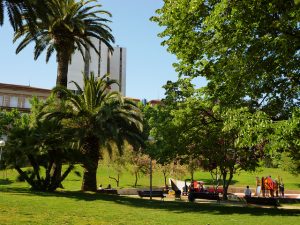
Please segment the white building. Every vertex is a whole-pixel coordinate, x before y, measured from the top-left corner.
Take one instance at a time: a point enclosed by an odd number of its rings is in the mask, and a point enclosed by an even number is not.
[[[108,48],[104,43],[99,41],[95,39],[92,39],[93,43],[100,53],[101,57],[90,47],[90,58],[88,57],[88,53],[85,54],[86,59],[89,59],[85,63],[81,54],[78,50],[72,56],[71,64],[69,65],[68,76],[68,82],[73,81],[77,82],[83,88],[83,71],[86,74],[94,73],[96,77],[101,77],[105,75],[105,74],[109,74],[111,78],[117,80],[120,86],[114,85],[112,88],[113,91],[117,91],[121,92],[123,96],[126,96],[126,49],[118,46],[113,48],[115,49],[112,54]],[[76,90],[75,84],[68,83],[68,88],[72,90]]]

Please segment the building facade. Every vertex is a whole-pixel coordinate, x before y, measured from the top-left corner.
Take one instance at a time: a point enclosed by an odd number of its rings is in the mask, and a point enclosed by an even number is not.
[[[83,74],[87,74],[89,75],[92,71],[96,77],[102,77],[107,74],[109,74],[110,78],[118,81],[119,85],[115,85],[110,88],[114,91],[119,91],[124,96],[126,96],[126,48],[118,47],[120,46],[114,47],[113,53],[111,53],[106,45],[102,42],[96,39],[92,39],[92,41],[95,46],[100,53],[100,57],[92,48],[85,52],[85,56],[86,60],[84,61],[82,56],[80,52],[78,51],[75,52],[72,57],[71,64],[69,65],[68,78],[68,82],[73,81],[77,82],[83,88]],[[76,86],[72,83],[68,83],[68,89],[76,90]]]
[[[11,84],[6,84],[0,83],[0,108],[2,109],[6,109],[10,110],[15,108],[21,111],[30,111],[31,106],[30,101],[31,98],[35,96],[39,98],[40,99],[46,99],[50,94],[51,90],[27,86]]]
[[[49,97],[51,93],[51,89],[46,89],[28,86],[9,84],[0,83],[0,109],[7,109],[5,110],[17,109],[20,111],[26,112],[30,112],[31,106],[30,101],[33,97],[37,97],[41,100],[45,100]],[[152,106],[158,105],[162,104],[161,100],[150,100],[148,103],[146,99],[142,99],[126,97],[126,99],[128,99],[136,103],[142,102],[144,104],[149,104]]]

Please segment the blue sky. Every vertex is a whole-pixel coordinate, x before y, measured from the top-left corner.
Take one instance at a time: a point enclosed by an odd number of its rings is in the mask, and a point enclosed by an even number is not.
[[[102,9],[106,10],[112,13],[112,22],[110,26],[113,30],[113,34],[116,40],[116,44],[127,48],[127,79],[126,96],[137,98],[156,99],[164,97],[164,89],[161,87],[169,80],[177,80],[177,75],[171,64],[176,61],[176,57],[168,53],[165,48],[160,45],[162,40],[156,36],[162,29],[155,23],[149,21],[149,18],[155,14],[155,10],[162,7],[163,0],[100,0],[99,3],[103,5]],[[13,36],[13,32],[7,20],[4,25],[0,29],[0,83],[7,83],[25,85],[30,85],[35,87],[50,88],[54,87],[56,79],[56,68],[55,55],[53,55],[50,61],[46,65],[44,54],[35,62],[33,58],[33,45],[26,48],[16,56],[15,51],[17,45],[13,45],[12,40]]]

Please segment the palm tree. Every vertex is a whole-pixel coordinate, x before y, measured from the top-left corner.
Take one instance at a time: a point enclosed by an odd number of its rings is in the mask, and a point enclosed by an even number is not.
[[[103,42],[112,50],[110,43],[115,41],[111,33],[111,29],[105,24],[110,20],[101,17],[98,15],[111,16],[110,12],[100,10],[101,4],[91,5],[90,4],[98,1],[94,0],[83,0],[79,1],[75,0],[48,0],[44,2],[47,9],[47,13],[43,10],[33,7],[36,18],[33,29],[32,24],[25,20],[20,30],[16,32],[14,40],[22,39],[17,48],[16,53],[21,51],[32,42],[35,42],[34,55],[35,61],[45,49],[46,51],[46,63],[48,61],[54,51],[56,52],[56,57],[58,65],[57,72],[57,78],[56,85],[67,86],[68,65],[75,50],[78,49],[84,58],[84,49],[88,50],[91,47],[99,54],[98,50],[90,40],[90,38],[95,38]],[[38,7],[39,3],[34,6]],[[27,14],[25,13],[25,19]]]
[[[20,24],[22,20],[21,17],[21,12],[24,6],[24,1],[20,0],[21,1],[7,0],[0,0],[0,24],[2,27],[4,20],[4,14],[5,8],[6,8],[9,20],[14,30],[17,30],[17,28]]]
[[[49,114],[48,118],[54,117],[66,120],[68,125],[77,128],[80,134],[82,159],[82,163],[84,170],[83,180],[81,189],[84,191],[96,191],[97,188],[96,175],[98,164],[101,154],[100,150],[113,144],[117,145],[120,152],[125,140],[134,145],[142,142],[142,117],[139,108],[131,101],[124,98],[117,92],[110,92],[110,86],[117,83],[115,80],[109,80],[107,75],[97,80],[92,73],[90,77],[84,76],[84,87],[83,91],[75,81],[78,91],[78,95],[64,87],[56,87],[53,93],[62,92],[66,110]]]
[[[22,22],[24,19],[33,27],[32,24],[35,20],[35,14],[33,9],[45,12],[45,10],[42,10],[44,5],[45,0],[0,0],[0,26],[2,26],[4,22],[4,13],[6,8],[7,13],[10,23],[15,31],[16,31],[22,27]],[[27,16],[25,19],[24,15],[25,13]]]

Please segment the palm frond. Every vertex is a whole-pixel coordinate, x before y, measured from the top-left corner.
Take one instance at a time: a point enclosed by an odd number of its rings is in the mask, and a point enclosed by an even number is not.
[[[43,51],[47,50],[46,57],[46,61],[48,61],[53,52],[68,52],[70,58],[75,49],[78,49],[84,58],[84,53],[83,49],[93,48],[99,55],[100,53],[90,40],[90,38],[95,38],[105,43],[112,52],[113,49],[110,43],[114,42],[114,38],[108,25],[106,24],[110,21],[103,17],[111,17],[110,13],[100,9],[101,5],[95,4],[95,0],[84,1],[70,0],[65,1],[57,0],[49,0],[47,1],[42,1],[36,4],[32,3],[31,7],[25,6],[21,8],[17,5],[7,5],[9,18],[14,28],[18,26],[20,29],[15,36],[14,41],[22,39],[16,50],[17,54],[32,42],[36,42],[34,52],[34,57],[35,59],[39,57]],[[3,6],[7,1],[0,0],[0,25],[2,24],[3,18]],[[17,26],[17,23],[20,12],[24,12],[21,22]]]

